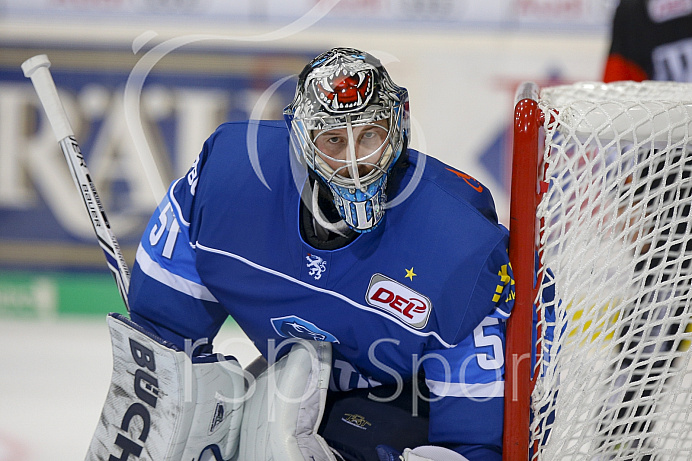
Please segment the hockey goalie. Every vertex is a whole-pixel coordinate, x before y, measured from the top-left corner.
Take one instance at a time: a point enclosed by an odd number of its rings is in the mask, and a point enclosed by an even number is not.
[[[490,191],[473,177],[409,147],[410,135],[409,97],[406,89],[395,84],[381,63],[370,54],[350,48],[334,48],[313,59],[299,76],[294,101],[284,110],[284,121],[252,121],[223,124],[210,136],[187,174],[173,183],[150,220],[138,248],[129,289],[130,316],[109,316],[114,361],[111,385],[87,460],[243,460],[364,460],[499,461],[502,456],[505,322],[514,304],[514,280],[507,252],[508,230],[499,223]],[[244,368],[232,357],[215,354],[211,345],[222,324],[230,315],[259,349],[262,358]]]

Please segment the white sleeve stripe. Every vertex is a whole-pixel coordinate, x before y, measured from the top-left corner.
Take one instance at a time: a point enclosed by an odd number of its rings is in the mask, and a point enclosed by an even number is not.
[[[185,220],[181,209],[179,204],[174,196],[173,191],[178,182],[179,182],[186,176],[182,176],[184,177],[179,178],[174,182],[171,185],[168,191],[169,200],[174,206],[176,211],[176,215],[178,219],[185,227],[189,227],[190,223]]]
[[[510,317],[510,313],[508,313],[504,311],[499,308],[496,308],[495,313],[497,313],[497,314],[505,319],[507,319]]]
[[[477,383],[473,384],[463,383],[456,383],[437,381],[426,379],[426,383],[431,393],[441,397],[485,398],[504,397],[504,381],[497,381],[489,383]]]
[[[218,302],[217,300],[205,286],[187,279],[171,272],[161,266],[152,259],[140,244],[137,250],[136,259],[140,267],[145,274],[155,280],[177,291],[185,294],[194,298],[206,301]]]
[[[338,292],[333,291],[314,286],[285,274],[260,265],[240,256],[223,250],[207,247],[202,244],[198,241],[195,248],[205,251],[229,257],[241,262],[261,271],[277,276],[286,280],[314,291],[329,295],[339,299],[359,309],[364,310],[377,315],[394,322],[411,333],[423,337],[432,336],[436,339],[446,348],[451,348],[455,346],[444,341],[437,332],[432,331],[426,332],[419,331],[409,327],[401,323],[395,318],[384,312],[358,303]]]

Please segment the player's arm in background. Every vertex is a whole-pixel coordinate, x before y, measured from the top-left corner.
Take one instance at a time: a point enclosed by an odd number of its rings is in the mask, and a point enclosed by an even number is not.
[[[637,31],[630,28],[631,23],[630,18],[635,13],[638,8],[642,8],[637,2],[631,1],[621,1],[617,7],[613,17],[611,33],[611,41],[605,66],[603,76],[603,81],[607,83],[615,81],[624,81],[628,80],[639,81],[647,80],[649,78],[646,72],[637,61],[635,57],[643,51],[641,50],[632,49],[631,34],[636,34],[645,33],[642,31]]]

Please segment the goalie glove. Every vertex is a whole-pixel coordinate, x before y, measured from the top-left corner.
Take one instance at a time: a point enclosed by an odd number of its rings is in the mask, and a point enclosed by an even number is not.
[[[327,342],[300,340],[296,340],[290,352],[275,363],[263,370],[258,370],[257,378],[248,390],[249,397],[244,407],[239,449],[236,461],[301,461],[305,460],[318,461],[337,461],[329,447],[317,431],[324,412],[331,368],[331,344]]]
[[[111,384],[101,416],[86,457],[86,461],[145,459],[175,461],[198,461],[202,459],[230,459],[237,451],[245,386],[242,368],[233,357],[224,357],[216,361],[211,357],[203,363],[193,363],[188,355],[118,314],[111,314],[108,318],[113,350],[113,368]]]
[[[404,450],[403,454],[388,446],[384,445],[378,445],[376,449],[379,461],[469,461],[466,457],[454,451],[438,446],[421,446],[412,450],[408,448]]]

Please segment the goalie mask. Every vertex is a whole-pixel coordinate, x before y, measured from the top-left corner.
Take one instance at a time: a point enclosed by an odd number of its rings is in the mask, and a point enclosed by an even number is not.
[[[334,48],[311,61],[300,74],[295,97],[284,113],[290,131],[293,148],[302,156],[308,168],[330,190],[337,210],[348,226],[357,232],[368,232],[380,223],[384,213],[388,175],[407,144],[409,137],[408,91],[394,84],[379,60],[364,52],[348,48]]]

